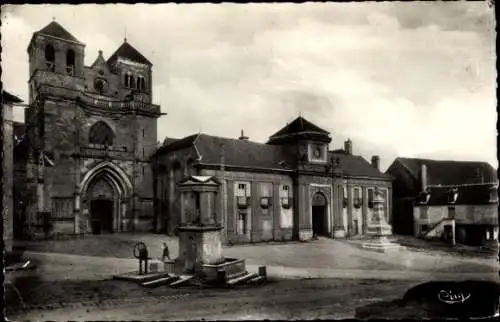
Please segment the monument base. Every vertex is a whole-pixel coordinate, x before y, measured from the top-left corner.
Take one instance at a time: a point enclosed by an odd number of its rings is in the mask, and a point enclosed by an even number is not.
[[[365,242],[362,244],[362,248],[375,251],[385,253],[383,252],[388,252],[401,251],[405,249],[405,247],[398,244],[392,242],[388,240],[386,236],[373,236],[369,241]]]
[[[392,235],[392,229],[391,225],[381,223],[379,224],[372,224],[367,227],[366,233],[367,235],[376,237],[377,236],[387,236]]]
[[[198,226],[184,226],[178,228],[179,238],[179,256],[176,260],[176,266],[180,264],[183,273],[194,274],[197,267],[201,264],[214,264],[212,265],[223,263],[221,237],[221,233],[222,227],[212,226],[206,226],[202,227]]]
[[[205,281],[210,283],[218,281],[219,275],[221,271],[225,272],[226,279],[229,280],[236,276],[240,276],[247,273],[246,269],[245,260],[243,259],[225,258],[223,263],[217,264],[202,264],[199,270],[197,270],[196,275],[201,278]]]

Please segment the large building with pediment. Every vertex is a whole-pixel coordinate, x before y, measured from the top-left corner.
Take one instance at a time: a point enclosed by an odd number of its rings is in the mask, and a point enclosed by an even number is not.
[[[338,238],[354,237],[365,235],[372,216],[374,192],[378,189],[385,200],[384,207],[386,220],[391,223],[392,187],[392,177],[379,171],[379,156],[373,156],[371,164],[361,156],[353,155],[353,141],[346,140],[343,149],[328,150],[332,140],[330,133],[299,116],[270,137],[267,143],[252,142],[242,134],[240,138],[224,138],[201,133],[178,139],[168,138],[152,157],[156,218],[155,229],[173,236],[179,224],[182,206],[177,183],[187,176],[215,177],[220,185],[214,208],[217,220],[222,226],[223,241],[228,244],[294,240],[307,240],[315,236]],[[196,214],[189,214],[190,209],[184,209],[188,216],[196,218]]]
[[[26,164],[25,182],[26,196],[20,210],[23,234],[33,237],[114,232],[152,229],[153,210],[152,175],[148,160],[157,147],[157,119],[161,115],[159,106],[152,103],[152,63],[146,58],[125,39],[119,48],[106,60],[102,51],[96,52],[96,60],[89,66],[84,65],[85,45],[56,22],[52,22],[33,34],[27,50],[29,59],[29,107],[25,112],[26,134],[23,142]]]

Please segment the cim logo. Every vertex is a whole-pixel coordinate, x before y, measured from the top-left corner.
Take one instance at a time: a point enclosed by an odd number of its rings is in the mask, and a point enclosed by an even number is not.
[[[463,303],[470,298],[471,294],[469,293],[460,292],[460,291],[455,292],[451,290],[443,290],[439,291],[437,296],[438,296],[439,301],[443,302],[447,304],[452,304]]]

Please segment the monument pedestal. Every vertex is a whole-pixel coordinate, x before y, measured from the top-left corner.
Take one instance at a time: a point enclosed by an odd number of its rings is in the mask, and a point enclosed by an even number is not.
[[[366,235],[369,237],[367,241],[362,244],[362,248],[371,250],[379,252],[398,251],[405,249],[400,245],[394,243],[388,240],[387,236],[392,235],[392,227],[385,221],[385,217],[383,205],[384,201],[380,194],[381,193],[376,189],[373,204],[373,215],[370,222],[368,223]]]
[[[181,192],[181,224],[178,228],[179,238],[179,256],[175,261],[175,270],[177,274],[191,274],[203,282],[216,282],[224,275],[225,281],[233,276],[246,274],[245,263],[244,259],[236,259],[224,258],[222,254],[222,242],[221,225],[215,221],[216,216],[215,201],[219,183],[214,177],[191,176],[178,185]]]
[[[185,273],[191,273],[195,274],[199,273],[203,264],[217,265],[223,262],[222,252],[221,233],[222,227],[212,226],[203,227],[201,226],[185,226],[178,228],[179,238],[179,256],[177,260],[180,266],[178,267]]]

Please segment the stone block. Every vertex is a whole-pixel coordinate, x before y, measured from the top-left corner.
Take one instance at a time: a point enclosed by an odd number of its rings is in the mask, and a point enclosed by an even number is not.
[[[312,229],[301,229],[299,232],[299,237],[301,241],[311,240],[313,236],[313,234]]]

